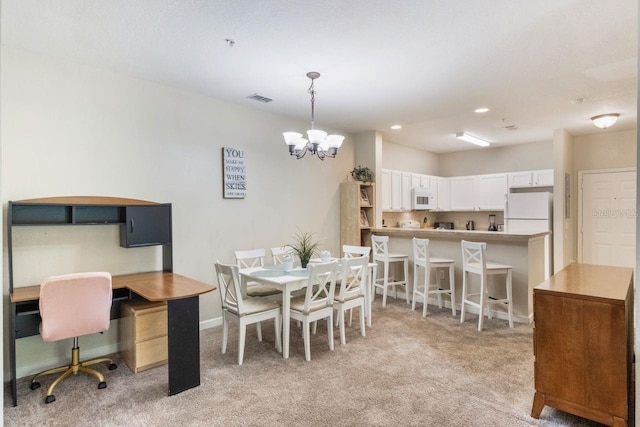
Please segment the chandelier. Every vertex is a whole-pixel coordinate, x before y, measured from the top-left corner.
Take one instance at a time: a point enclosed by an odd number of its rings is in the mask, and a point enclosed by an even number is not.
[[[311,96],[311,129],[307,131],[308,140],[304,138],[302,134],[295,132],[284,132],[283,134],[285,141],[289,148],[289,154],[300,160],[308,151],[313,155],[317,155],[320,160],[324,160],[325,157],[335,158],[338,150],[342,144],[345,136],[337,135],[327,135],[327,132],[315,128],[314,115],[314,105],[315,99],[314,80],[320,77],[320,73],[316,72],[310,72],[305,75],[312,80],[308,92]]]

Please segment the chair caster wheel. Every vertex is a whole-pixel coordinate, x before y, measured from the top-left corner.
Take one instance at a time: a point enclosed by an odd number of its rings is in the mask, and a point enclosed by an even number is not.
[[[41,387],[39,386],[41,386],[39,382],[32,382],[30,385],[30,389],[32,390],[36,390],[37,389]]]
[[[56,399],[54,395],[47,395],[45,399],[45,403],[48,404],[54,402]]]
[[[113,363],[111,363],[108,368],[109,370],[113,370],[117,369],[117,364]]]
[[[102,389],[107,388],[107,383],[103,381],[99,383],[98,388],[98,389]]]

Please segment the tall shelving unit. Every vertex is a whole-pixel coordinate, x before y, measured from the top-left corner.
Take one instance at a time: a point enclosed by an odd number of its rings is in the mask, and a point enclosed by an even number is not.
[[[356,181],[349,181],[340,183],[340,245],[368,246],[370,245],[366,240],[369,234],[369,230],[376,225],[375,210],[375,184]]]

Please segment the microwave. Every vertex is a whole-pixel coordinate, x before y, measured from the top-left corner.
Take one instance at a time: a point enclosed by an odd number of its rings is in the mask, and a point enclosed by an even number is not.
[[[412,201],[412,210],[430,210],[436,208],[435,198],[432,191],[424,187],[415,187],[411,189]]]

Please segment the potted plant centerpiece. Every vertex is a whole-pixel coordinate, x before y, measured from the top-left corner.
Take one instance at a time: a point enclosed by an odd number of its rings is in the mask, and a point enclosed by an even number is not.
[[[374,175],[372,171],[367,167],[363,167],[359,165],[351,171],[351,175],[353,179],[357,181],[361,181],[366,183],[369,182],[373,182]]]
[[[299,257],[301,261],[302,268],[306,268],[309,261],[317,251],[319,246],[319,242],[313,238],[315,233],[307,232],[303,232],[299,230],[293,238],[295,240],[289,245],[293,250]]]

